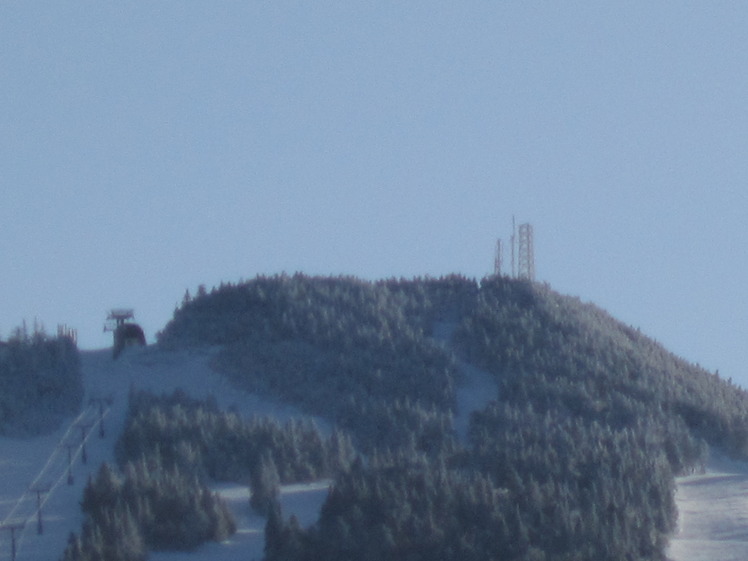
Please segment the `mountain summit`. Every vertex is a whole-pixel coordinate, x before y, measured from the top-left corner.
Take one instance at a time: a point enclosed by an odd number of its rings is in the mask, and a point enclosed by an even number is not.
[[[158,338],[162,349],[218,347],[213,366],[242,388],[291,403],[351,434],[357,450],[368,460],[338,475],[318,523],[306,531],[275,520],[277,539],[268,552],[268,559],[290,558],[509,559],[663,559],[667,536],[675,529],[674,476],[703,467],[709,444],[739,458],[748,454],[748,401],[742,389],[666,351],[662,346],[593,305],[559,294],[546,285],[497,276],[478,282],[458,276],[372,282],[348,277],[311,277],[299,274],[257,278],[188,296]],[[453,429],[461,414],[459,392],[476,372],[493,381],[493,393],[470,415],[466,439]]]

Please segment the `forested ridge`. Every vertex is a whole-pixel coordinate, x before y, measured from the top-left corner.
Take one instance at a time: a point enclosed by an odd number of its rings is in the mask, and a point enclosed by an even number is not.
[[[266,559],[532,559],[536,560],[663,559],[667,536],[675,528],[674,475],[701,467],[710,444],[736,457],[748,457],[748,400],[745,392],[717,375],[674,356],[644,334],[615,320],[598,307],[559,294],[546,285],[497,276],[478,282],[458,276],[372,282],[346,277],[326,278],[298,275],[265,277],[188,294],[158,338],[162,348],[219,346],[215,367],[244,388],[288,401],[351,434],[360,458],[340,468],[317,525],[302,529],[269,504]],[[488,371],[497,384],[496,400],[472,416],[467,441],[459,441],[452,427],[463,363]]]
[[[0,435],[35,435],[55,429],[64,417],[77,411],[83,399],[83,384],[78,349],[70,337],[49,337],[39,325],[30,334],[24,325],[16,330],[9,340],[0,343],[0,429]]]
[[[329,477],[348,468],[355,455],[348,437],[337,432],[324,439],[312,423],[292,422],[282,426],[269,419],[246,420],[233,413],[220,411],[214,402],[192,399],[182,391],[160,396],[142,391],[131,391],[129,398],[129,408],[125,428],[116,445],[117,466],[103,464],[96,477],[88,482],[81,505],[86,520],[80,533],[71,535],[62,561],[143,561],[149,550],[190,550],[207,541],[222,541],[237,529],[233,516],[222,500],[206,486],[211,481],[232,481],[248,483],[248,504],[262,514],[268,514],[276,503],[280,484]]]

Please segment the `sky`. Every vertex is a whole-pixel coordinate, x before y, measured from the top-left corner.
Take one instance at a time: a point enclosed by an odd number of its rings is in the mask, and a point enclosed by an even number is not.
[[[688,359],[748,388],[748,301],[743,297],[748,271],[742,247],[748,233],[748,157],[748,4],[740,2],[297,2],[122,2],[5,0],[0,7],[0,337],[7,338],[22,322],[43,324],[50,333],[63,323],[77,329],[81,349],[102,348],[112,343],[102,327],[110,308],[133,308],[151,343],[188,290],[284,272],[380,279],[458,273],[478,279],[492,272],[496,238],[509,239],[513,218],[533,224],[536,278],[557,290],[596,304]]]

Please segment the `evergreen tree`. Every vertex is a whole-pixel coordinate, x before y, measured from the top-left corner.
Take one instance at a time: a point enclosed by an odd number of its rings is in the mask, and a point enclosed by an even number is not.
[[[266,516],[273,510],[274,506],[278,501],[280,481],[275,463],[269,455],[263,454],[259,462],[251,472],[250,485],[251,490],[250,505],[260,514]]]

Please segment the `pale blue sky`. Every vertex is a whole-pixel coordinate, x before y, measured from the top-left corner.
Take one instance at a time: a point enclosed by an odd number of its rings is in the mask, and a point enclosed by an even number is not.
[[[133,307],[151,342],[187,289],[273,273],[350,274],[366,278],[462,273],[478,279],[492,271],[495,238],[509,236],[512,216],[534,225],[537,277],[558,290],[596,303],[688,359],[748,386],[748,318],[745,214],[748,210],[748,4],[741,2],[554,2],[63,2],[0,2],[0,336],[7,337],[22,320],[43,322],[50,332],[63,322],[77,328],[82,348],[105,347],[111,340],[100,331],[109,307]]]

